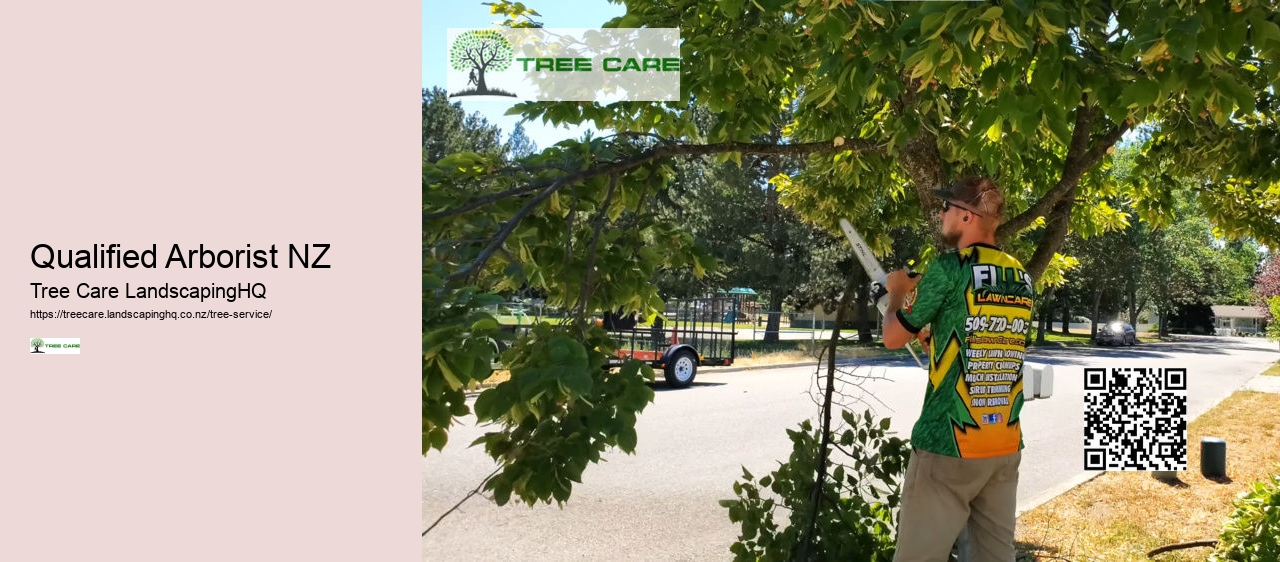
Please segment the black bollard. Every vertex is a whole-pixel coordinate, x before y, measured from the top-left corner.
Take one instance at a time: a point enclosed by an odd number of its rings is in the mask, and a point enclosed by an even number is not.
[[[1226,442],[1222,439],[1214,437],[1206,437],[1201,439],[1201,472],[1207,478],[1221,478],[1226,476]]]

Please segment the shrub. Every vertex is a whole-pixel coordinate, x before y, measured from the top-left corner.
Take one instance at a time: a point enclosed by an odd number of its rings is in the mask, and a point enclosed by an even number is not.
[[[1277,466],[1277,473],[1271,477],[1269,483],[1265,481],[1252,483],[1251,488],[1237,499],[1234,512],[1225,524],[1216,551],[1210,559],[1214,561],[1255,562],[1272,562],[1280,560],[1280,466]]]
[[[758,480],[744,468],[743,479],[732,486],[738,499],[720,501],[721,506],[728,508],[730,521],[741,524],[740,540],[730,547],[736,561],[829,560],[876,562],[892,560],[895,548],[895,529],[901,482],[911,450],[904,439],[886,436],[890,419],[873,420],[869,411],[859,417],[845,410],[842,415],[847,428],[831,435],[832,449],[815,518],[813,493],[822,436],[806,419],[797,430],[787,430],[794,446],[791,456],[774,471]],[[812,522],[814,530],[811,541],[806,539]],[[780,524],[775,513],[785,520]]]

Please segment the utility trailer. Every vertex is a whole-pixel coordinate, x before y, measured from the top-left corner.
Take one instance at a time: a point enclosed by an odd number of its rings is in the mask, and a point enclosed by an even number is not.
[[[731,365],[735,357],[736,348],[737,320],[741,315],[738,298],[713,298],[683,299],[668,302],[663,316],[656,319],[652,326],[638,326],[635,319],[606,314],[602,324],[618,345],[610,365],[619,365],[628,359],[637,359],[661,369],[668,386],[675,388],[685,388],[693,382],[699,366],[713,366]]]

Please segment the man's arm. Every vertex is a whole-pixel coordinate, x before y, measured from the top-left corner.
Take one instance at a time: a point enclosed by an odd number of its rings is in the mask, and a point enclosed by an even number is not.
[[[886,349],[899,349],[906,345],[914,335],[903,326],[897,316],[897,311],[901,309],[905,300],[905,293],[896,293],[890,292],[888,296],[888,303],[882,338]]]
[[[885,287],[888,293],[888,302],[885,312],[885,317],[882,339],[886,349],[899,349],[906,345],[919,330],[910,329],[903,325],[898,316],[907,296],[920,280],[920,276],[914,275],[904,269],[889,274],[886,280]]]

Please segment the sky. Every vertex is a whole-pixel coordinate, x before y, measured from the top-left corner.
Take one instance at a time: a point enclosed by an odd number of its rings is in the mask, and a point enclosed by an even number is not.
[[[489,6],[482,5],[484,0],[424,0],[423,7],[422,86],[426,88],[445,86],[447,63],[446,33],[449,28],[480,28],[495,27],[504,17],[491,14]],[[525,5],[537,11],[542,16],[534,18],[549,28],[597,28],[610,19],[624,15],[625,7],[603,0],[523,0]],[[491,123],[500,127],[505,140],[519,120],[519,116],[505,116],[505,112],[518,102],[512,101],[476,101],[468,100],[461,103],[467,114],[478,112]],[[568,138],[576,138],[595,127],[556,128],[534,121],[524,124],[526,133],[541,149]]]

